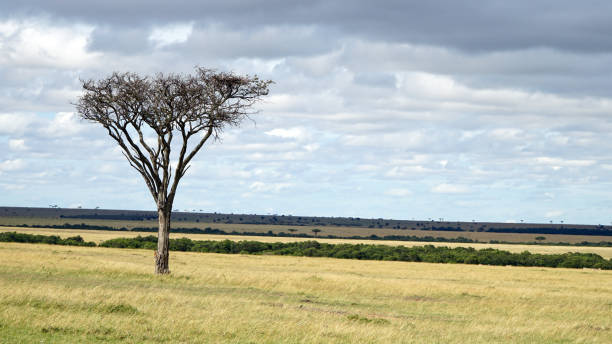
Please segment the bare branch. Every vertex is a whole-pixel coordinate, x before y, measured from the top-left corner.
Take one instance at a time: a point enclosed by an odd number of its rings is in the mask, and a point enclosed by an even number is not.
[[[89,80],[82,81],[84,93],[75,105],[81,118],[102,125],[121,148],[130,165],[142,175],[155,200],[159,209],[171,207],[179,181],[186,173],[192,160],[210,137],[218,139],[226,126],[237,126],[246,118],[256,112],[251,107],[268,93],[271,81],[261,80],[256,76],[244,76],[197,67],[193,75],[158,74],[154,77],[143,77],[133,73],[114,73],[108,77],[97,81]],[[182,139],[181,147],[176,158],[177,165],[174,171],[171,170],[172,139],[175,133]],[[205,132],[196,142],[190,152],[187,151],[190,141],[201,132]],[[147,137],[152,134],[157,137],[156,146],[149,143]]]
[[[75,105],[81,118],[102,125],[120,147],[130,166],[141,174],[157,205],[159,222],[158,247],[155,256],[157,273],[169,273],[168,264],[169,235],[171,210],[179,182],[189,169],[191,161],[210,137],[218,138],[226,126],[236,126],[253,113],[252,106],[268,93],[268,86],[273,82],[261,80],[256,76],[241,76],[230,73],[218,72],[198,67],[193,75],[158,74],[154,77],[142,77],[133,73],[114,73],[105,79],[82,81],[83,93]],[[171,167],[172,142],[175,134],[182,139],[174,174]],[[190,139],[204,133],[195,143],[191,151],[187,152]],[[156,136],[157,147],[147,142],[148,135]]]

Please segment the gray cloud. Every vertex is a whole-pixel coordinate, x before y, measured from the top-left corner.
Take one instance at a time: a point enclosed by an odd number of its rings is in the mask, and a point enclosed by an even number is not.
[[[141,54],[149,52],[152,47],[148,39],[150,32],[149,28],[145,27],[136,27],[130,26],[118,28],[114,27],[105,26],[103,27],[98,27],[93,31],[89,45],[89,49],[96,51],[117,52],[127,54]]]
[[[540,0],[527,3],[500,1],[455,1],[435,0],[426,2],[418,1],[387,1],[383,2],[359,1],[342,2],[316,1],[305,3],[297,1],[225,1],[221,2],[207,1],[109,1],[101,3],[89,3],[77,1],[49,2],[45,1],[5,2],[0,7],[1,12],[7,15],[27,16],[41,14],[62,18],[100,24],[140,26],[146,24],[163,22],[194,21],[205,23],[224,23],[230,27],[245,31],[268,26],[309,25],[331,28],[345,35],[353,35],[377,40],[447,46],[474,52],[504,50],[520,50],[538,47],[544,47],[572,51],[597,52],[609,52],[612,48],[608,35],[612,28],[612,6],[609,2],[596,0],[577,2],[569,0]]]

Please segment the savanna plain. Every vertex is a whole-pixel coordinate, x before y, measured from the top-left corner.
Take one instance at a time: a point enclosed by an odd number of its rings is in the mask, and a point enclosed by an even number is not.
[[[369,261],[306,257],[214,254],[171,252],[171,276],[153,276],[153,252],[148,250],[115,249],[98,247],[77,247],[8,243],[0,243],[0,343],[105,343],[112,342],[147,343],[163,342],[171,343],[612,343],[612,271],[585,269],[565,269]]]

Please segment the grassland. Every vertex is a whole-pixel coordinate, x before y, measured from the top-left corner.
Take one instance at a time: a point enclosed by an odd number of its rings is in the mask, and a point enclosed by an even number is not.
[[[375,228],[332,226],[301,226],[261,224],[238,224],[186,221],[178,221],[173,223],[173,227],[192,228],[204,229],[208,227],[230,232],[234,231],[240,233],[248,232],[257,233],[264,233],[271,232],[277,234],[281,232],[290,233],[289,229],[294,230],[293,234],[300,234],[313,235],[312,229],[322,230],[318,235],[322,237],[331,235],[339,237],[350,237],[354,236],[367,237],[371,235],[376,235],[380,237],[394,235],[424,237],[428,236],[452,239],[462,237],[483,242],[488,242],[492,241],[520,243],[535,242],[537,237],[545,237],[545,240],[538,240],[543,243],[570,243],[612,241],[612,236],[547,234],[499,233],[492,232],[462,231],[413,230],[407,229]],[[0,216],[0,226],[30,225],[41,226],[46,226],[70,224],[77,225],[84,223],[90,225],[132,229],[136,227],[157,227],[157,220],[115,220],[25,217]]]
[[[436,246],[459,247],[473,247],[477,249],[488,248],[493,248],[517,253],[528,251],[533,253],[552,254],[571,252],[591,253],[595,253],[607,259],[612,259],[612,247],[559,246],[533,245],[468,243],[420,242],[376,240],[377,241],[354,239],[335,239],[317,238],[316,240],[320,242],[331,243],[355,243],[414,246],[421,246],[426,244],[430,244]],[[135,237],[139,235],[149,235],[152,233],[125,232],[94,230],[66,229],[34,228],[12,227],[0,227],[0,232],[13,231],[30,234],[57,235],[64,237],[80,235],[87,241],[92,241],[98,243],[111,239],[121,237]],[[233,241],[250,240],[265,242],[289,242],[314,240],[311,238],[299,238],[277,237],[229,235],[193,234],[171,233],[171,238],[178,238],[185,237],[195,240],[224,240],[228,239]]]
[[[608,343],[612,335],[612,271],[503,267],[416,263],[341,260],[321,258],[229,255],[173,252],[171,259],[172,276],[152,276],[152,253],[148,251],[0,243],[0,343],[160,342],[177,343],[512,343]]]

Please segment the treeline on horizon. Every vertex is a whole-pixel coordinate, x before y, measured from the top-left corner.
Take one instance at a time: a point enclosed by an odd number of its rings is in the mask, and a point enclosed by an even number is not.
[[[173,220],[177,222],[197,222],[227,224],[244,224],[296,226],[341,227],[357,227],[373,229],[420,230],[485,232],[506,233],[555,234],[580,235],[591,235],[612,236],[612,226],[596,225],[532,223],[498,223],[473,221],[444,221],[444,219],[414,220],[400,220],[377,218],[343,217],[318,217],[310,216],[238,214],[208,213],[194,209],[186,211],[173,211]],[[89,209],[6,207],[0,207],[0,212],[7,216],[42,217],[73,219],[127,220],[136,221],[149,221],[157,219],[157,214],[153,211]]]
[[[590,268],[612,270],[612,259],[607,260],[597,254],[589,253],[533,254],[529,252],[516,253],[490,248],[477,250],[470,247],[438,247],[431,245],[409,247],[366,244],[336,244],[320,243],[316,241],[267,243],[254,241],[197,241],[186,238],[170,239],[170,250],[176,251],[233,254],[280,255],[292,256],[325,257],[344,259],[399,261],[412,262],[475,264],[505,266],[528,266],[562,268]],[[57,236],[47,236],[3,231],[0,235],[0,242],[40,243],[62,245],[109,247],[113,248],[156,249],[158,239],[154,236],[110,239],[97,245],[92,242],[86,242],[79,236],[62,239]]]
[[[171,233],[194,234],[210,234],[225,235],[248,236],[284,237],[307,238],[346,239],[363,240],[411,241],[418,242],[437,242],[460,243],[476,243],[509,244],[544,245],[555,246],[580,246],[603,247],[612,247],[612,241],[607,241],[593,242],[583,241],[578,243],[556,242],[513,242],[494,240],[488,242],[462,237],[451,238],[427,236],[401,235],[389,235],[379,236],[374,234],[367,236],[339,236],[333,235],[317,236],[304,233],[266,232],[240,232],[234,231],[228,232],[220,229],[208,227],[203,229],[194,227],[191,228],[181,227],[171,229]],[[158,227],[134,227],[131,229],[124,227],[117,228],[112,226],[80,224],[73,224],[65,223],[61,225],[30,225],[26,224],[16,225],[10,225],[13,227],[36,228],[71,229],[94,230],[119,231],[125,231],[153,233],[158,231]],[[291,231],[293,229],[289,228],[287,230]]]
[[[430,221],[415,221],[412,227],[408,227],[405,220],[395,220],[348,218],[344,221],[334,218],[306,218],[290,216],[263,216],[245,215],[207,214],[202,216],[213,223],[234,224],[278,225],[295,226],[318,226],[353,227],[406,230],[443,231],[467,231],[466,227],[475,226],[475,223],[460,223],[444,225],[440,222]],[[603,225],[574,227],[570,225],[547,225],[495,227],[491,224],[481,224],[476,227],[471,227],[471,230],[481,232],[530,234],[555,234],[601,236],[612,236],[612,228],[607,228]],[[60,215],[60,218],[113,220],[130,220],[135,221],[156,220],[157,216],[138,214],[94,214],[72,215]],[[183,222],[189,220],[189,216],[182,219]],[[198,214],[181,214],[181,216],[194,215]],[[195,222],[200,222],[200,218],[195,218]]]

